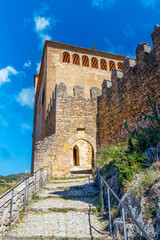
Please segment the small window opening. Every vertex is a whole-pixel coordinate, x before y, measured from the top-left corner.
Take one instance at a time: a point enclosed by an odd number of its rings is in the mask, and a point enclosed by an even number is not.
[[[107,66],[106,61],[105,59],[101,59],[100,64],[101,62],[101,69],[103,70],[107,70]]]
[[[109,61],[109,70],[111,71],[115,68],[115,64],[114,61]]]
[[[92,68],[98,68],[98,62],[97,58],[93,57],[91,60]]]
[[[73,64],[78,65],[80,65],[79,56],[78,54],[74,54],[73,57]]]
[[[90,67],[89,66],[89,60],[87,56],[82,56],[82,66]]]
[[[122,70],[122,63],[120,62],[118,62],[117,67],[118,65],[118,69]]]
[[[63,55],[63,62],[70,63],[70,54],[68,52],[64,52]]]
[[[42,106],[44,104],[45,94],[45,89],[44,87],[42,94]]]

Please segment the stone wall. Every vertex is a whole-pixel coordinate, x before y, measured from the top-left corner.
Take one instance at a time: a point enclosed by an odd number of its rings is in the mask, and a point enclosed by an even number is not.
[[[52,96],[47,112],[46,125],[46,129],[47,137],[42,141],[37,142],[35,145],[35,149],[34,160],[35,170],[47,164],[52,162],[54,171],[54,175],[57,172],[65,173],[70,173],[70,171],[73,166],[73,148],[76,143],[80,150],[80,167],[91,167],[92,165],[91,161],[92,157],[96,151],[96,130],[97,132],[96,123],[97,101],[97,96],[101,96],[101,90],[96,87],[92,87],[90,91],[91,98],[87,99],[84,96],[84,87],[77,85],[73,88],[73,96],[67,96],[67,89],[64,83],[59,83],[56,87],[55,91]],[[86,152],[87,158],[83,159],[82,152]]]
[[[25,181],[15,188],[14,189],[13,207],[12,214],[12,224],[15,224],[19,217],[20,212],[22,214],[25,207],[25,193],[26,195],[26,211],[29,202],[34,194],[35,194],[35,173],[33,176],[29,178],[29,184],[25,185]],[[0,239],[3,239],[8,231],[10,227],[11,206],[12,191],[9,191],[3,198],[3,194],[0,199]],[[39,192],[42,185],[46,182],[48,178],[51,174],[50,168],[48,168],[48,172],[45,168],[43,172],[41,170],[41,178],[40,176],[40,172],[39,170],[36,174],[36,192]],[[27,186],[26,191],[25,190],[25,186]]]
[[[136,50],[136,62],[132,59],[125,59],[122,66],[124,71],[114,69],[112,73],[111,80],[112,85],[111,86],[110,81],[104,80],[102,86],[102,96],[99,97],[98,102],[98,109],[97,122],[99,131],[97,137],[99,145],[103,146],[114,141],[125,141],[128,137],[128,133],[124,126],[124,119],[126,121],[132,131],[140,126],[145,128],[149,123],[139,112],[151,113],[151,109],[147,98],[147,94],[150,96],[152,103],[157,105],[158,112],[160,109],[160,26],[156,25],[156,26],[152,34],[153,46],[153,50],[151,51],[150,45],[145,43],[140,43]]]

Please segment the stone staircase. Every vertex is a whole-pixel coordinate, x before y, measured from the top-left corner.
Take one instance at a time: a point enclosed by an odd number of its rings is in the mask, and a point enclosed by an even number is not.
[[[97,212],[97,208],[99,204],[99,195],[98,190],[90,174],[85,175],[77,174],[76,177],[74,173],[74,178],[62,179],[53,179],[48,182],[42,189],[36,197],[30,203],[28,207],[27,212],[18,223],[16,223],[8,233],[6,239],[10,240],[11,239],[60,239],[113,239],[105,229],[107,224]]]

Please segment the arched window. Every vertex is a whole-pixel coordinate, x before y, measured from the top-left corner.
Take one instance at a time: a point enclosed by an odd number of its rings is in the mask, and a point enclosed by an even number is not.
[[[101,59],[100,63],[101,65],[101,69],[103,70],[107,70],[107,64],[105,59]]]
[[[82,55],[82,66],[90,67],[89,66],[89,58],[88,57],[84,55],[83,57]]]
[[[92,56],[91,62],[92,68],[98,68],[98,62],[97,58],[93,57]]]
[[[117,67],[118,65],[118,69],[122,70],[122,63],[120,62],[118,62]]]
[[[73,54],[73,64],[79,65],[80,63],[79,59],[79,55],[77,54]]]
[[[109,63],[109,70],[111,71],[115,68],[115,64],[114,61],[110,60]]]
[[[42,106],[44,104],[45,94],[45,89],[44,87],[42,94]]]
[[[70,63],[70,54],[67,52],[63,52],[63,62]]]

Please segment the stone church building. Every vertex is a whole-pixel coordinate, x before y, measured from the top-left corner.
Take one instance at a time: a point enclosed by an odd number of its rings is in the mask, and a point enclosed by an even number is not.
[[[72,171],[83,170],[87,170],[92,168],[93,162],[97,147],[97,133],[98,129],[97,118],[97,97],[102,94],[101,88],[103,80],[107,79],[109,85],[111,80],[111,73],[114,68],[122,70],[122,63],[126,56],[124,56],[73,46],[51,41],[46,41],[44,47],[40,70],[39,74],[34,76],[35,94],[34,121],[33,136],[32,171],[33,172],[43,166],[52,166],[53,170],[53,174],[57,175],[68,174]]]

